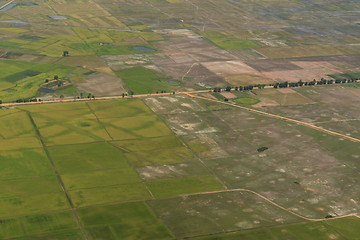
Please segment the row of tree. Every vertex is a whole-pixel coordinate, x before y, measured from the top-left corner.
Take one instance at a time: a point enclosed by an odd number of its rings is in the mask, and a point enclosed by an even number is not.
[[[223,89],[219,87],[215,87],[212,92],[217,92],[226,91],[230,92],[233,88],[236,91],[242,91],[253,90],[255,87],[259,89],[265,88],[265,86],[273,86],[273,88],[279,88],[298,87],[307,86],[322,85],[346,83],[352,83],[357,82],[360,78],[345,79],[327,80],[323,78],[319,79],[321,80],[306,81],[304,82],[301,80],[297,82],[282,82],[271,84],[260,84],[244,86],[235,87],[227,86],[227,87]]]

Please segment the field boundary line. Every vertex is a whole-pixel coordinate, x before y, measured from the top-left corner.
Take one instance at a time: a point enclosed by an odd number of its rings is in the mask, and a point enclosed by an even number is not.
[[[245,110],[252,112],[253,112],[271,117],[280,119],[298,124],[303,126],[312,128],[319,131],[326,133],[330,135],[339,136],[347,139],[354,142],[360,143],[360,139],[359,139],[352,137],[336,132],[322,128],[310,123],[305,122],[282,116],[270,113],[265,112],[258,110],[246,107],[240,106],[235,104],[224,102],[217,100],[199,96],[192,95],[191,93],[184,93],[189,97],[201,99],[215,102],[231,106]]]
[[[65,196],[70,207],[74,217],[78,225],[78,226],[82,233],[85,239],[89,239],[89,238],[85,229],[81,221],[79,216],[76,211],[76,209],[66,189],[62,179],[57,169],[49,152],[41,134],[34,120],[31,115],[29,111],[24,111],[27,115],[42,145],[44,151],[51,165],[52,169],[54,173],[57,178],[61,188]]]

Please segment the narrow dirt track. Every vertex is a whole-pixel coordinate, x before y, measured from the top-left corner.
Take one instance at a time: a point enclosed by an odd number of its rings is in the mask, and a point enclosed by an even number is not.
[[[248,192],[253,194],[263,199],[273,205],[285,211],[302,219],[309,221],[322,221],[332,219],[343,218],[353,216],[359,218],[360,218],[360,216],[357,215],[357,213],[351,213],[346,215],[333,217],[331,218],[311,218],[305,217],[294,212],[285,208],[262,195],[254,191],[247,189],[243,189],[239,188],[241,189],[228,189],[216,191],[206,192],[202,192],[187,194],[179,195],[182,196],[188,196],[201,195],[212,194],[228,192]]]

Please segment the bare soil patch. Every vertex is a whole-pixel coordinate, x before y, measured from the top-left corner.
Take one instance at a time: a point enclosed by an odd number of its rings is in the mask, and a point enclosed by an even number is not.
[[[275,82],[273,80],[263,76],[257,75],[244,74],[240,74],[238,75],[232,75],[226,76],[224,77],[225,81],[232,85],[233,86],[247,85],[258,84],[267,84]]]
[[[286,94],[291,93],[289,94],[293,93],[297,93],[297,92],[290,88],[282,88],[277,90],[280,92]]]
[[[302,62],[298,61],[294,61],[291,63],[295,64],[301,68],[300,70],[291,70],[267,72],[263,72],[263,75],[276,81],[285,81],[296,82],[300,80],[306,81],[310,81],[314,79],[329,78],[327,75],[333,73],[341,73],[342,69],[328,62],[320,61],[306,61]]]
[[[120,78],[108,75],[107,74],[97,73],[98,74],[94,74],[90,75],[86,82],[78,83],[77,86],[80,90],[92,93],[96,96],[115,95],[119,95],[125,92],[125,90],[123,86],[122,81]]]
[[[230,99],[235,98],[237,98],[237,96],[230,92],[223,92],[220,94],[226,98]]]
[[[236,75],[245,74],[259,75],[259,72],[251,67],[245,64],[243,61],[239,60],[233,60],[235,61],[215,62],[211,62],[203,63],[203,65],[211,71],[215,73],[220,76]]]
[[[261,72],[271,72],[276,71],[295,70],[300,70],[303,69],[299,66],[293,63],[288,60],[286,60],[280,59],[282,60],[274,59],[260,59],[258,60],[246,61],[246,64],[257,70]]]

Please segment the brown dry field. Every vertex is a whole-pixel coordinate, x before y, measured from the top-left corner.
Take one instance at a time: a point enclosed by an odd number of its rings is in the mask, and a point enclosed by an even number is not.
[[[120,95],[126,91],[123,86],[122,80],[120,78],[113,76],[101,73],[97,73],[95,74],[91,74],[87,79],[85,82],[77,83],[77,85],[76,85],[80,90],[94,94],[96,96],[118,95]]]
[[[230,92],[221,92],[221,95],[225,97],[226,98],[230,99],[235,98],[237,98],[237,96]]]
[[[273,79],[277,81],[283,81],[296,82],[300,80],[307,81],[312,81],[313,79],[330,78],[326,75],[333,73],[341,73],[342,69],[339,68],[332,64],[328,62],[323,62],[317,61],[311,62],[309,61],[305,62],[297,61],[291,62],[300,68],[299,70],[283,70],[279,71],[263,72],[262,74],[267,77]]]
[[[267,78],[263,76],[255,75],[241,74],[239,75],[232,75],[226,76],[224,77],[225,81],[232,85],[233,86],[239,86],[250,85],[255,83],[260,84],[269,84],[274,82],[274,80]]]

